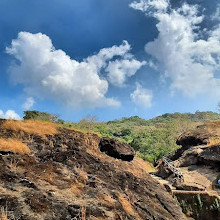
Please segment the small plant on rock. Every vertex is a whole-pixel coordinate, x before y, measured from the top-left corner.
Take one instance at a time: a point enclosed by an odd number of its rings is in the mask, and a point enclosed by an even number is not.
[[[220,212],[220,207],[219,200],[216,198],[213,204],[213,206],[212,204],[210,208],[212,209],[210,210],[215,210]]]

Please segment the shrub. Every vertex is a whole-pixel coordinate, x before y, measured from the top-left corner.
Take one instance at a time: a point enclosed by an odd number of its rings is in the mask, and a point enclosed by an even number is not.
[[[36,120],[49,121],[54,122],[58,119],[59,115],[55,114],[48,113],[46,112],[42,112],[34,110],[32,111],[24,111],[24,115],[23,119],[26,120]]]

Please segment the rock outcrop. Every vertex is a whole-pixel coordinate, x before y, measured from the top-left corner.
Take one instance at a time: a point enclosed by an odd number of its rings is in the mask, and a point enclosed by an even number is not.
[[[217,181],[220,179],[220,121],[210,122],[203,125],[199,126],[194,130],[183,134],[177,139],[177,144],[181,145],[180,148],[168,156],[168,160],[170,160],[173,166],[176,167],[183,176],[183,181],[177,180],[175,173],[168,169],[166,165],[162,162],[160,164],[156,173],[156,175],[170,182],[175,189],[173,193],[179,201],[185,213],[197,220],[216,219],[220,219],[220,186]]]
[[[206,123],[197,127],[197,128],[191,131],[183,133],[178,139],[176,143],[181,146],[184,147],[189,147],[201,145],[205,145],[209,144],[211,139],[216,139],[220,138],[220,121],[215,121],[207,123]]]
[[[111,220],[121,220],[125,219],[132,220],[163,220],[184,220],[185,216],[180,207],[172,196],[156,181],[140,166],[137,157],[131,162],[119,160],[108,156],[104,153],[100,152],[99,147],[100,138],[96,135],[90,134],[85,134],[78,131],[57,128],[57,133],[53,134],[36,135],[34,130],[29,128],[30,132],[24,131],[21,126],[16,126],[16,121],[9,125],[10,129],[4,126],[5,121],[0,121],[0,138],[7,140],[10,138],[17,139],[28,146],[30,150],[30,154],[24,154],[14,153],[13,150],[0,154],[0,208],[4,208],[7,212],[8,219],[33,220],[67,220],[75,219],[98,220],[106,219]],[[40,128],[36,121],[35,130]]]
[[[135,150],[134,152],[133,148],[126,144],[113,139],[107,138],[102,138],[100,141],[99,145],[100,151],[105,153],[110,156],[114,158],[119,159],[126,161],[131,161],[133,160],[135,155]]]

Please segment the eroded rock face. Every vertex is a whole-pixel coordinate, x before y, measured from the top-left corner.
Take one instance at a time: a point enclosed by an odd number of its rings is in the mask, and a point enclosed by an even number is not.
[[[210,147],[204,149],[199,155],[199,162],[202,163],[207,164],[205,165],[210,165],[214,167],[219,167],[220,169],[220,144]]]
[[[204,192],[199,194],[186,192],[182,191],[176,191],[174,194],[180,203],[184,201],[183,206],[183,208],[184,212],[188,212],[191,218],[189,219],[202,220],[219,220],[220,218],[220,213],[218,208],[218,200],[217,196],[208,194]]]
[[[181,135],[180,136],[177,141],[177,145],[181,145],[183,147],[196,146],[209,144],[211,138],[212,139],[216,139],[220,138],[220,122],[218,121],[212,121],[214,122],[209,122],[202,125],[197,126],[196,129],[186,132]]]
[[[126,144],[113,139],[107,138],[102,138],[100,141],[99,145],[100,151],[105,153],[109,156],[126,161],[131,161],[133,160],[135,155],[135,150],[134,152],[133,148]]]
[[[12,136],[17,137],[27,144],[31,151],[31,155],[8,154],[4,155],[0,155],[0,207],[7,207],[8,215],[8,219],[33,220],[65,220],[80,219],[93,220],[97,219],[120,220],[124,219],[131,220],[157,220],[161,219],[166,220],[185,220],[185,216],[180,207],[172,197],[159,183],[152,179],[148,173],[137,166],[133,161],[128,163],[108,156],[100,152],[99,147],[100,138],[96,135],[84,134],[80,132],[63,129],[56,135],[48,135],[45,139],[35,135],[22,134],[22,136],[15,132],[2,129],[0,124],[0,137],[7,138]],[[117,154],[126,156],[130,160],[134,153],[132,149],[124,148]]]
[[[177,145],[180,145],[184,147],[191,146],[196,146],[204,144],[207,144],[207,140],[206,137],[200,137],[195,134],[194,135],[192,134],[185,133],[181,135],[176,142]]]
[[[180,136],[177,141],[177,145],[181,145],[180,148],[168,156],[172,164],[183,174],[183,181],[176,181],[174,173],[169,171],[167,167],[161,162],[156,173],[157,176],[161,177],[170,183],[175,189],[173,193],[180,203],[183,209],[184,213],[197,220],[205,220],[209,219],[211,220],[220,219],[219,213],[219,207],[220,201],[219,197],[220,193],[218,181],[220,176],[220,146],[219,142],[220,138],[220,120],[215,122],[210,122],[199,126],[193,130],[185,133]]]

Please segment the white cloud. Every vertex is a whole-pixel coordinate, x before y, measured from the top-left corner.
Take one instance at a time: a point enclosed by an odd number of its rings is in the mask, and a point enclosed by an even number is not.
[[[91,64],[96,66],[99,69],[103,68],[101,67],[106,67],[107,63],[107,61],[111,60],[114,56],[119,56],[124,57],[128,52],[131,48],[127,41],[123,41],[122,45],[118,46],[114,46],[110,48],[105,48],[101,49],[97,55],[95,55],[88,57],[85,61]]]
[[[35,34],[24,32],[20,32],[17,39],[12,41],[11,47],[6,48],[7,53],[13,55],[20,63],[10,67],[12,81],[25,85],[25,89],[28,94],[42,98],[51,98],[60,101],[65,104],[72,106],[106,106],[104,105],[118,106],[119,102],[111,98],[106,98],[105,95],[108,90],[108,83],[105,79],[101,79],[98,74],[100,66],[95,63],[86,61],[80,62],[73,60],[62,50],[55,50],[49,37],[41,33]],[[104,63],[107,56],[104,55],[105,60],[94,56],[99,63]],[[128,45],[122,45],[119,50],[123,50]],[[105,51],[107,54],[108,50]]]
[[[22,106],[23,109],[25,110],[29,110],[35,103],[35,101],[33,97],[28,97],[25,102]]]
[[[212,20],[220,21],[220,4],[218,4],[216,10],[216,12],[211,16]]]
[[[145,1],[147,10],[144,10],[148,15],[153,16],[158,20],[157,28],[159,33],[157,38],[153,41],[146,44],[146,52],[154,57],[162,68],[166,77],[167,78],[171,79],[171,87],[172,91],[179,90],[188,96],[195,96],[202,93],[208,93],[220,96],[220,81],[219,77],[220,59],[220,26],[214,27],[208,31],[206,30],[201,30],[200,25],[204,18],[204,16],[199,14],[198,5],[191,5],[184,3],[181,8],[176,9],[172,9],[170,4],[169,6],[169,10],[149,10],[152,3],[152,1]],[[206,40],[202,38],[204,32],[209,35]],[[140,10],[140,8],[136,8],[133,4],[133,8]]]
[[[147,12],[152,13],[151,11],[153,10],[163,12],[161,11],[166,11],[169,5],[169,0],[140,0],[139,2],[135,1],[130,4],[129,6],[134,9],[137,10],[139,10],[143,12]]]
[[[20,120],[21,118],[20,117],[15,111],[11,110],[8,110],[4,113],[1,109],[0,111],[0,118],[7,119],[11,119]]]
[[[81,62],[71,59],[63,50],[56,50],[53,46],[50,38],[42,33],[34,34],[26,32],[20,32],[17,39],[12,40],[11,46],[6,48],[7,53],[14,56],[19,62],[10,67],[11,79],[17,84],[22,84],[25,86],[25,90],[29,95],[42,98],[52,98],[66,105],[79,107],[86,106],[96,107],[103,106],[119,106],[120,102],[113,98],[105,97],[108,90],[108,80],[101,76],[101,72],[105,70],[111,60],[119,57],[120,60],[131,59],[132,55],[128,53],[131,48],[127,41],[123,41],[122,45],[101,49],[98,54],[86,58]],[[131,66],[126,68],[134,74],[134,67],[130,65]],[[129,61],[135,65],[134,61],[139,62],[133,59],[134,60]]]
[[[151,90],[148,90],[144,88],[138,83],[137,84],[136,88],[130,95],[131,100],[135,103],[135,104],[144,106],[148,108],[152,106],[152,104],[153,94]]]
[[[146,64],[150,67],[155,70],[158,70],[158,68],[156,64],[151,60],[149,60]]]
[[[146,62],[145,61],[141,62],[137,60],[133,59],[129,60],[125,59],[126,60],[118,60],[110,62],[106,70],[109,82],[116,86],[123,86],[127,78],[133,76],[142,66],[146,64]]]

